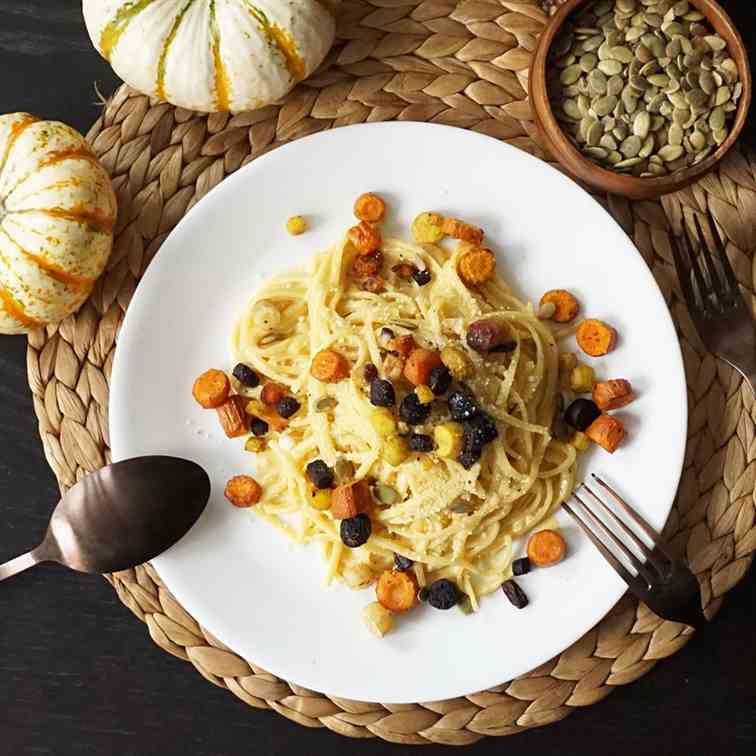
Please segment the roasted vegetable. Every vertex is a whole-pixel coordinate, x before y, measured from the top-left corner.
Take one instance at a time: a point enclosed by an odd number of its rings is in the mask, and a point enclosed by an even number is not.
[[[463,282],[469,286],[475,286],[483,283],[491,279],[494,275],[496,265],[496,261],[495,257],[491,251],[486,249],[474,248],[464,253],[460,258],[458,264],[458,273]]]
[[[286,388],[279,384],[272,382],[266,382],[261,392],[260,398],[263,403],[269,406],[274,406],[286,395]]]
[[[329,383],[335,383],[347,377],[350,372],[350,365],[348,360],[344,356],[332,349],[324,349],[317,353],[313,359],[310,370],[311,375],[322,382]]]
[[[418,586],[413,574],[409,572],[404,572],[397,570],[387,570],[381,574],[376,587],[376,593],[378,601],[384,608],[390,611],[400,613],[405,612],[412,608],[416,602]]]
[[[613,350],[616,344],[617,336],[615,329],[601,320],[591,319],[585,319],[578,327],[576,334],[576,339],[578,344],[583,351],[590,356],[596,357],[605,355]]]
[[[611,380],[595,383],[593,387],[593,400],[602,411],[614,410],[625,406],[635,399],[630,382],[624,379],[613,379]]]
[[[414,220],[411,227],[412,234],[415,241],[420,244],[429,243],[431,244],[439,242],[444,236],[442,228],[444,222],[444,218],[438,214],[430,212],[425,212],[418,215]]]
[[[260,500],[262,493],[262,488],[252,476],[240,475],[230,479],[225,486],[224,495],[234,506],[242,508],[253,506]]]
[[[601,415],[591,424],[585,432],[590,439],[610,453],[614,452],[623,440],[625,436],[625,431],[623,423],[616,418],[608,415]]]
[[[454,379],[459,381],[465,379],[469,374],[471,370],[471,365],[469,360],[462,350],[452,347],[444,347],[441,352],[441,359],[443,363],[448,369]]]
[[[364,193],[357,198],[354,204],[354,214],[359,220],[374,223],[378,223],[384,219],[386,208],[385,203],[381,197],[373,193]]]
[[[354,246],[360,255],[367,255],[375,251],[380,248],[382,241],[380,232],[376,227],[365,221],[361,221],[359,224],[350,228],[347,234],[348,239]]]
[[[446,217],[443,221],[442,226],[443,233],[453,238],[459,239],[475,246],[479,247],[483,240],[484,233],[482,229],[455,218],[450,218]]]
[[[442,364],[441,357],[438,352],[426,349],[418,348],[411,352],[406,362],[404,369],[404,377],[411,383],[416,386],[428,384],[432,370]]]
[[[307,230],[308,226],[307,221],[301,216],[297,215],[295,216],[291,216],[287,221],[286,227],[289,234],[294,236],[303,234]]]
[[[377,276],[380,272],[383,265],[383,254],[380,250],[376,250],[368,255],[358,255],[354,258],[352,269],[355,275],[359,278],[365,278]]]
[[[342,485],[332,490],[331,505],[332,516],[337,519],[346,519],[355,517],[359,514],[364,513],[369,507],[371,500],[371,496],[367,481],[362,480]]]
[[[205,409],[211,409],[220,407],[228,398],[230,390],[230,383],[228,377],[222,370],[210,369],[198,377],[193,384],[192,394],[196,401]]]
[[[528,557],[532,564],[539,566],[549,566],[560,562],[564,557],[566,550],[566,545],[564,540],[560,534],[553,530],[547,529],[536,532],[532,535],[528,541],[527,550]]]
[[[391,338],[386,344],[386,349],[397,354],[406,359],[417,347],[414,337],[410,335],[402,335]]]
[[[572,391],[578,394],[587,393],[591,393],[595,378],[595,373],[592,367],[585,365],[578,365],[571,371],[570,378],[570,387]]]
[[[363,618],[366,625],[371,632],[378,637],[383,637],[392,630],[394,623],[392,613],[376,601],[367,605],[363,611]]]
[[[555,307],[554,313],[549,318],[560,323],[569,323],[577,317],[579,310],[579,305],[576,299],[569,291],[561,289],[555,289],[546,292],[542,297],[540,301],[541,307],[551,302]]]
[[[238,394],[230,397],[223,404],[216,409],[221,426],[226,436],[230,438],[238,437],[247,433],[249,426],[249,419],[245,411],[247,400]]]

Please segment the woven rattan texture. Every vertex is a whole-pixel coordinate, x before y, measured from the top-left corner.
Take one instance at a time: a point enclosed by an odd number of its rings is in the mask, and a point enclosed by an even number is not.
[[[362,122],[398,119],[449,124],[485,133],[541,156],[526,96],[528,61],[546,17],[537,0],[424,0],[348,0],[340,6],[338,41],[321,70],[279,104],[239,115],[201,115],[156,102],[124,86],[115,92],[88,137],[113,179],[120,205],[116,244],[109,267],[80,313],[29,337],[28,376],[46,455],[62,489],[109,461],[107,414],[110,372],[120,323],[139,279],[171,229],[199,198],[241,166],[284,142],[325,129]],[[149,565],[108,577],[123,603],[145,622],[154,641],[166,651],[192,663],[205,678],[257,708],[269,708],[307,727],[326,727],[349,737],[378,737],[403,744],[469,744],[486,735],[507,735],[562,719],[575,707],[597,703],[619,685],[633,681],[685,644],[690,636],[681,625],[662,621],[627,595],[601,623],[565,652],[524,677],[466,697],[406,705],[358,702],[326,696],[281,680],[231,652],[204,630],[174,599]],[[684,213],[709,206],[729,239],[728,252],[746,295],[755,298],[756,159],[736,152],[715,172],[695,186],[660,203],[599,198],[634,241],[657,278],[674,314],[683,346],[690,404],[688,448],[680,491],[665,533],[700,578],[707,615],[716,613],[724,596],[745,574],[756,548],[753,495],[756,478],[755,402],[738,375],[705,352],[677,295],[667,223],[678,224]]]

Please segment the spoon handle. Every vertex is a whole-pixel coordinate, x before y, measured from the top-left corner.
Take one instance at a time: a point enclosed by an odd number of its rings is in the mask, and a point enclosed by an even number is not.
[[[0,581],[17,574],[35,565],[44,560],[38,557],[34,550],[19,556],[3,564],[0,564]]]

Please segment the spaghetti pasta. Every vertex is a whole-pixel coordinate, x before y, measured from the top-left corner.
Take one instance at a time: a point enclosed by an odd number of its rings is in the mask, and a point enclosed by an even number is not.
[[[405,263],[430,272],[430,282],[420,287],[414,280],[389,275],[381,294],[364,290],[350,273],[357,251],[346,239],[313,259],[307,267],[272,278],[257,292],[235,325],[232,341],[234,357],[284,387],[302,403],[301,410],[291,418],[285,431],[271,438],[256,467],[264,495],[252,511],[299,542],[321,542],[328,580],[341,579],[351,586],[363,587],[392,565],[395,553],[412,560],[420,586],[447,577],[466,593],[474,609],[480,597],[496,589],[511,576],[512,541],[540,524],[571,492],[575,481],[576,448],[551,436],[551,429],[559,388],[559,347],[550,326],[537,318],[531,305],[519,301],[498,275],[472,289],[457,274],[459,259],[469,248],[462,242],[454,252],[433,244],[420,245],[385,237],[381,247],[387,270]],[[418,346],[439,351],[451,346],[463,351],[471,366],[465,385],[496,424],[498,439],[486,446],[480,460],[467,469],[456,460],[430,453],[412,453],[396,467],[382,456],[384,441],[369,420],[374,408],[363,376],[366,364],[381,366],[385,355],[379,332],[388,327],[398,336],[411,334]],[[363,546],[346,549],[339,536],[339,522],[329,512],[313,508],[305,466],[314,459],[353,470],[353,480],[368,479],[375,496],[370,512],[373,533]],[[469,324],[484,316],[502,322],[513,345],[506,353],[481,354],[464,346]],[[319,381],[309,373],[313,356],[329,348],[346,357],[352,368],[348,377],[332,384]],[[433,435],[433,427],[449,419],[446,400],[436,397],[429,417],[412,431]],[[407,381],[397,381],[397,399],[414,389]],[[381,487],[393,494],[379,497]]]

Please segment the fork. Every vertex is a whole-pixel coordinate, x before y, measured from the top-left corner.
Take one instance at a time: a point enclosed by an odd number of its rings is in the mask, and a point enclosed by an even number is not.
[[[707,622],[702,609],[700,590],[697,579],[687,567],[673,557],[662,544],[659,536],[644,518],[611,487],[596,475],[591,475],[601,492],[613,500],[652,543],[650,548],[629,525],[591,488],[583,483],[571,497],[589,517],[581,515],[571,501],[563,504],[564,509],[571,515],[602,555],[629,587],[630,591],[660,617],[700,629]],[[589,496],[592,503],[597,504],[604,515],[603,519],[587,502]],[[632,549],[617,533],[622,533],[631,544]],[[613,524],[614,528],[607,525],[607,521]]]
[[[748,382],[752,390],[756,395],[756,335],[750,309],[741,295],[736,277],[728,259],[716,222],[708,211],[702,224],[699,213],[692,213],[696,236],[682,219],[683,235],[672,237],[672,248],[674,260],[683,295],[696,330],[701,340],[709,351],[735,368]]]

